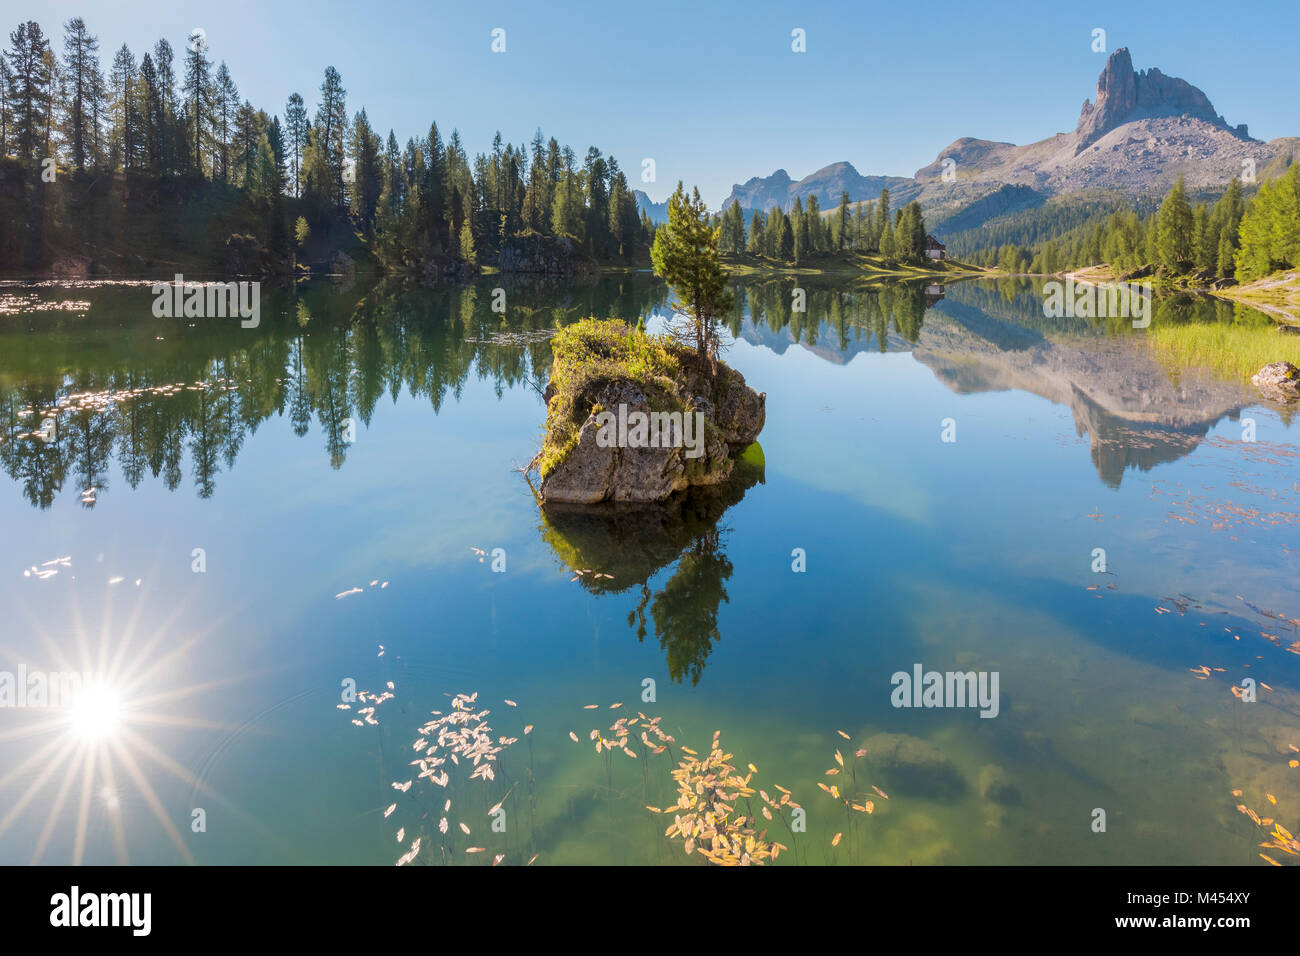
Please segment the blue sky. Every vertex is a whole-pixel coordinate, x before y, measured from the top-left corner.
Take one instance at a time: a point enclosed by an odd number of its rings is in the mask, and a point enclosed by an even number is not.
[[[1257,139],[1300,134],[1300,80],[1295,51],[1300,3],[1110,2],[799,2],[538,2],[246,2],[2,0],[4,31],[31,17],[58,38],[68,17],[81,14],[100,39],[103,63],[123,41],[138,55],[164,35],[179,52],[191,27],[204,27],[214,61],[226,60],[242,93],[260,107],[281,112],[288,93],[298,90],[313,109],[323,69],[329,63],[341,71],[351,112],[364,105],[374,126],[404,141],[436,120],[445,137],[457,126],[471,154],[488,148],[496,129],[515,144],[528,140],[537,126],[582,154],[593,144],[617,158],[635,185],[661,200],[679,178],[699,186],[711,205],[719,204],[734,183],[784,167],[795,179],[842,159],[868,174],[910,175],[962,135],[1024,143],[1073,128],[1083,99],[1091,98],[1106,55],[1091,51],[1092,29],[1105,28],[1108,50],[1129,46],[1137,69],[1157,67],[1202,87],[1230,124],[1246,122]],[[639,182],[644,157],[655,158],[657,182]],[[491,30],[506,29],[506,53],[491,53]],[[791,52],[791,30],[806,30],[807,53]]]

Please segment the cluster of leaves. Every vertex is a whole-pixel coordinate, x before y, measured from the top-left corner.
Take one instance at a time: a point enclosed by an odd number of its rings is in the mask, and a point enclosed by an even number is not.
[[[590,730],[589,739],[595,742],[595,753],[611,752],[616,749],[622,750],[627,756],[636,759],[639,755],[628,745],[634,728],[640,723],[640,739],[649,754],[662,754],[675,739],[660,728],[662,717],[648,718],[644,713],[638,712],[636,717],[620,717],[609,729],[610,736],[606,737],[597,727]],[[622,707],[622,703],[616,703],[610,707],[616,709]],[[651,733],[656,737],[654,743],[650,739]],[[593,709],[598,705],[588,705],[588,709]],[[576,734],[571,733],[571,737],[576,740]]]
[[[762,803],[760,811],[766,820],[772,821],[774,814],[784,819],[784,811],[800,809],[787,789],[777,786],[781,797],[779,801],[750,785],[757,768],[749,763],[747,775],[741,776],[731,762],[733,755],[722,751],[719,731],[714,732],[710,753],[702,758],[694,751],[683,746],[684,757],[672,774],[678,788],[678,804],[667,809],[647,808],[658,813],[674,813],[673,822],[664,833],[671,838],[682,837],[687,855],[697,851],[706,859],[718,865],[760,865],[770,860],[775,861],[786,846],[767,838],[767,829],[756,829],[757,822],[752,815],[737,812],[739,800],[758,796]]]
[[[836,776],[844,774],[847,782],[842,793],[838,783],[829,785],[820,781],[818,787],[853,810],[870,814],[874,812],[874,801],[868,797],[865,789],[859,791],[856,780],[857,760],[865,757],[868,751],[859,748],[855,753],[855,758],[852,765],[847,765],[841,752],[837,749],[834,755],[836,765],[826,771],[826,776]],[[870,790],[883,799],[889,798],[880,788],[873,785]],[[850,739],[842,730],[838,732],[843,738]]]
[[[1262,848],[1275,850],[1294,858],[1300,858],[1300,841],[1287,829],[1271,817],[1260,817],[1256,811],[1240,802],[1235,808],[1250,819],[1267,839],[1258,845]],[[1274,867],[1284,865],[1266,853],[1262,852],[1258,855]],[[1277,805],[1277,799],[1271,794],[1265,794],[1271,804]],[[1233,796],[1240,797],[1242,793],[1240,789],[1232,791]],[[1297,765],[1297,761],[1291,759],[1290,766],[1294,769]]]

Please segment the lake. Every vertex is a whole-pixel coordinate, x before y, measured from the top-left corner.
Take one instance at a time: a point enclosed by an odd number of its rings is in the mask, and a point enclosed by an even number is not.
[[[698,864],[666,830],[682,749],[708,754],[715,731],[738,772],[779,802],[779,786],[800,806],[769,825],[749,794],[737,806],[786,848],[777,864],[1257,864],[1262,832],[1237,805],[1296,830],[1300,784],[1300,425],[1293,411],[1264,403],[1229,359],[1198,357],[1202,331],[1228,329],[1265,351],[1295,347],[1262,315],[1211,300],[1162,298],[1147,330],[1126,321],[1044,317],[1041,283],[974,281],[935,287],[802,279],[808,310],[793,311],[795,278],[742,283],[723,358],[766,395],[767,424],[732,485],[653,510],[543,516],[521,469],[540,447],[551,333],[588,314],[665,328],[671,296],[651,275],[632,272],[583,283],[516,284],[489,276],[465,288],[433,291],[337,279],[262,291],[260,320],[154,318],[150,282],[0,284],[0,671],[11,674],[11,704],[0,708],[0,863],[435,864]],[[899,706],[896,688],[920,670],[996,679],[996,706]],[[19,676],[74,672],[103,678],[69,710],[12,697]],[[595,745],[622,719],[635,756]],[[451,712],[438,765],[420,766]]]

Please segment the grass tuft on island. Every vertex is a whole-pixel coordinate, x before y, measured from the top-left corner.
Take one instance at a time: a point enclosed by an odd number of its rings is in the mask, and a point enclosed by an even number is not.
[[[599,320],[593,317],[582,320],[561,330],[551,340],[553,362],[550,382],[547,389],[548,411],[544,443],[536,462],[541,477],[546,478],[578,442],[580,428],[592,410],[590,402],[581,400],[605,381],[620,379],[630,381],[662,402],[661,407],[684,410],[685,404],[679,395],[675,379],[681,370],[680,351],[664,337],[648,335],[619,321]]]
[[[548,408],[543,445],[534,462],[540,476],[545,480],[577,445],[582,427],[590,415],[604,411],[595,397],[612,382],[629,383],[641,391],[655,410],[687,413],[693,405],[688,395],[701,395],[716,405],[722,402],[729,388],[743,379],[722,361],[713,363],[674,341],[669,335],[650,335],[619,320],[588,318],[562,329],[551,340],[553,360],[551,375],[545,394]]]

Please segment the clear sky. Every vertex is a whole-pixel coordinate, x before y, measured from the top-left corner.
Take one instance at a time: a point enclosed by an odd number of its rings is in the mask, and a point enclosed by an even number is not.
[[[661,201],[678,178],[700,186],[710,205],[718,205],[736,182],[784,168],[796,179],[832,162],[848,160],[864,174],[910,175],[962,135],[1024,143],[1074,128],[1082,100],[1092,97],[1106,55],[1091,51],[1093,28],[1105,28],[1107,51],[1128,45],[1138,70],[1154,67],[1201,87],[1230,124],[1245,122],[1257,139],[1300,134],[1300,2],[1100,2],[933,0],[922,2],[726,2],[529,0],[525,2],[317,2],[141,0],[0,0],[5,33],[27,17],[37,19],[61,48],[61,23],[78,14],[100,38],[103,66],[124,41],[138,56],[164,35],[180,53],[191,27],[204,28],[213,60],[227,62],[242,94],[259,107],[282,114],[287,94],[298,90],[313,110],[324,67],[332,63],[342,74],[350,112],[364,106],[374,127],[404,142],[436,120],[445,138],[458,127],[470,153],[488,150],[495,130],[515,144],[527,141],[538,126],[582,155],[590,144],[617,158],[633,183]],[[644,157],[655,158],[657,181],[640,182]],[[505,29],[506,52],[491,52],[492,29]],[[793,53],[791,31],[805,30],[806,53]]]

